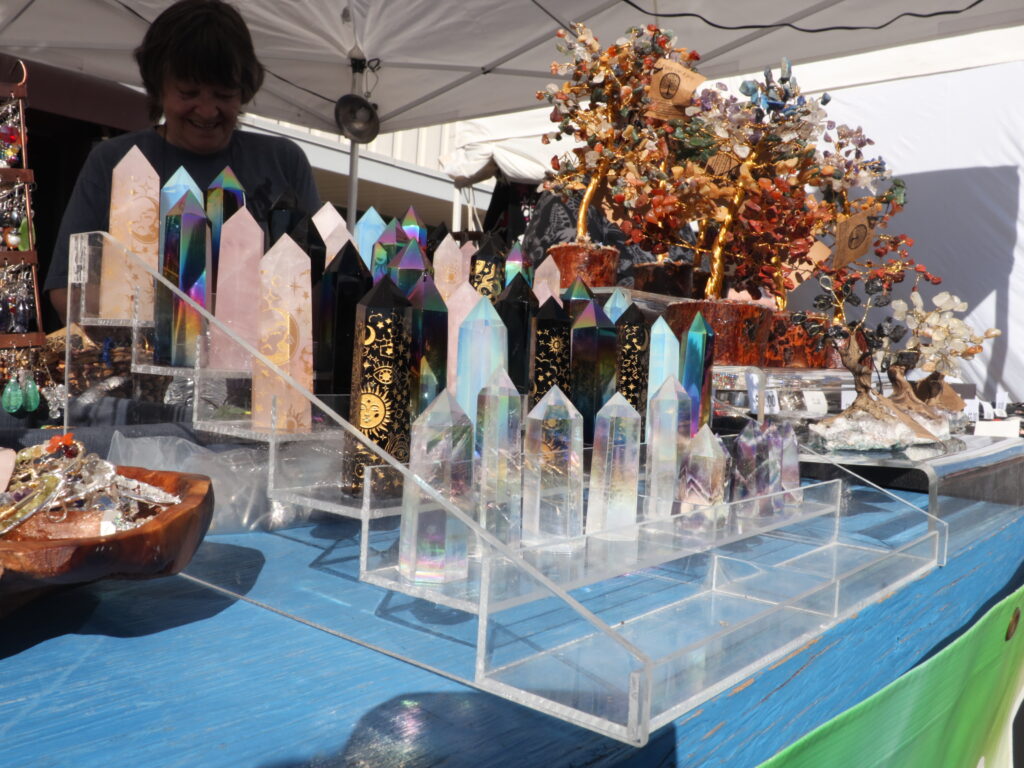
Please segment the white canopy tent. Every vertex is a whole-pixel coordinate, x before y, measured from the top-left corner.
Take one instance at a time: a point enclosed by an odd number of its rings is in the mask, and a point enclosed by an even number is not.
[[[658,20],[703,55],[701,70],[711,78],[759,70],[784,53],[797,63],[993,28],[1024,24],[1024,5],[1018,0],[745,0],[636,0],[635,4],[621,0],[347,0],[248,0],[236,4],[251,27],[259,55],[271,74],[250,109],[256,114],[332,131],[334,101],[351,89],[350,55],[357,47],[378,70],[367,73],[367,89],[379,107],[384,132],[521,109],[536,105],[533,94],[550,80],[548,65],[555,56],[552,34],[576,20],[589,24],[601,40],[615,40],[628,26]],[[0,51],[131,85],[140,83],[131,53],[149,23],[171,0],[0,0]],[[773,25],[786,23],[811,28],[881,25],[905,13],[946,15],[901,18],[879,30],[808,32]],[[695,16],[720,25],[769,25],[763,29],[718,29]],[[688,18],[671,18],[672,13],[689,13]]]

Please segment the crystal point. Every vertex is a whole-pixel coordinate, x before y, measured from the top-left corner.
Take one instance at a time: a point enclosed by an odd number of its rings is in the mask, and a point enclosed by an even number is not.
[[[383,233],[387,225],[376,210],[371,206],[356,223],[353,235],[357,250],[367,267],[371,269],[371,259],[374,245]]]
[[[686,469],[685,481],[681,485],[681,515],[686,519],[688,526],[703,533],[712,534],[725,525],[728,515],[728,507],[724,504],[728,479],[728,458],[719,438],[713,434],[707,425],[703,425],[691,441]]]
[[[649,400],[646,423],[647,435],[646,497],[645,519],[658,519],[670,517],[675,510],[675,503],[680,494],[679,484],[681,478],[685,480],[687,456],[691,435],[690,422],[691,418],[690,399],[675,376],[671,375],[662,384]]]
[[[622,529],[637,522],[641,416],[620,393],[615,393],[596,415],[586,522],[586,534],[609,530]],[[635,528],[630,531],[635,536]]]
[[[565,392],[570,390],[570,350],[571,328],[568,316],[558,303],[556,297],[551,297],[539,308],[531,323],[530,360],[530,405],[535,406],[555,385]]]
[[[550,389],[526,417],[523,482],[523,544],[527,546],[541,544],[561,544],[566,552],[572,551],[571,540],[583,535],[583,420],[580,414],[562,391],[557,386]]]
[[[477,400],[476,447],[477,462],[474,474],[475,493],[477,507],[476,518],[480,525],[504,543],[517,547],[521,536],[522,486],[522,399],[515,385],[505,370],[499,368],[495,370],[487,384],[480,392]]]
[[[605,301],[603,308],[605,312],[613,322],[617,323],[621,315],[629,307],[633,305],[626,293],[622,288],[616,287],[610,295]]]
[[[407,237],[412,241],[417,242],[420,248],[424,250],[427,248],[427,228],[411,205],[402,219],[401,224],[402,229]]]
[[[410,240],[402,246],[389,263],[387,271],[397,286],[407,295],[412,291],[421,277],[430,270],[431,266],[417,240]]]
[[[414,480],[408,478],[404,484],[399,549],[399,572],[405,580],[419,584],[437,584],[465,579],[468,575],[467,545],[468,533],[467,526],[424,492]],[[473,430],[469,420],[456,403],[446,392],[442,392],[415,421],[411,429],[408,469],[450,502],[462,507],[471,496]]]
[[[446,302],[459,285],[469,280],[469,266],[455,241],[450,235],[446,235],[438,245],[433,254],[433,260],[434,278],[442,297]]]
[[[691,406],[693,410],[693,420],[692,429],[696,430],[701,426],[709,423],[711,412],[712,380],[712,370],[714,355],[714,332],[704,319],[701,313],[697,312],[686,335],[685,346],[685,354],[682,364],[682,374],[681,379],[684,387],[691,398]]]
[[[645,317],[639,307],[631,303],[619,316],[615,322],[617,338],[616,369],[616,388],[639,413],[645,414],[648,398],[648,374],[650,350],[650,331]]]
[[[571,358],[570,371],[572,399],[584,418],[584,440],[589,443],[593,440],[594,420],[597,413],[615,392],[615,371],[617,334],[616,329],[595,300],[590,300],[580,312],[571,329]]]
[[[517,274],[500,295],[494,305],[508,332],[508,371],[520,392],[525,393],[529,391],[529,377],[530,365],[529,354],[531,322],[538,309],[536,298],[522,274]]]
[[[476,407],[478,394],[497,368],[507,369],[507,329],[491,303],[480,299],[459,326],[456,396],[460,405],[472,422],[476,424]]]

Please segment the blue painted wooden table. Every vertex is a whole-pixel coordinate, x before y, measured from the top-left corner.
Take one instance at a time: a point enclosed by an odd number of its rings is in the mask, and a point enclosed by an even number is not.
[[[471,630],[454,616],[450,622],[414,601],[403,601],[352,579],[356,527],[351,521],[328,519],[286,532],[209,536],[185,574],[157,581],[100,583],[48,596],[0,621],[0,766],[255,766],[277,768],[305,766],[628,766],[754,766],[800,736],[874,692],[947,643],[1002,596],[1021,583],[1024,523],[1018,511],[994,510],[953,531],[949,564],[868,608],[655,733],[646,748],[636,749],[505,701],[363,646],[367,642],[394,649],[418,641],[427,622],[438,628],[436,668],[461,675],[466,661],[455,651]]]

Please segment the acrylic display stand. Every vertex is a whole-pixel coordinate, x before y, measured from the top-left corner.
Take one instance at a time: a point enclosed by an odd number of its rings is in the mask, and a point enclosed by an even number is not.
[[[156,287],[193,307],[208,327],[216,328],[300,395],[310,407],[309,429],[258,427],[252,417],[252,378],[242,372],[213,368],[206,333],[197,337],[197,365],[178,369],[146,362],[153,328],[133,318],[127,322],[133,341],[133,378],[166,377],[190,405],[190,427],[210,439],[269,445],[269,496],[274,502],[334,513],[333,524],[279,532],[277,557],[288,561],[289,579],[261,578],[259,590],[241,592],[242,575],[209,557],[189,567],[187,576],[216,590],[630,744],[643,745],[650,733],[751,672],[779,658],[859,608],[886,595],[944,561],[947,525],[912,503],[865,483],[836,480],[719,508],[717,525],[701,529],[679,516],[532,547],[510,547],[479,526],[467,499],[450,500],[368,441],[342,417],[344,402],[328,402],[303,389],[284,371],[137,259]],[[462,526],[477,548],[466,579],[411,584],[398,574],[402,498],[408,492],[423,498],[418,514],[432,516],[431,525]],[[68,326],[97,327],[89,310],[104,256],[123,248],[102,232],[73,237]],[[351,460],[358,451],[367,465],[359,490],[353,482]],[[245,533],[228,539],[244,548]],[[282,562],[268,558],[265,568],[274,569]],[[68,371],[76,364],[69,344]]]

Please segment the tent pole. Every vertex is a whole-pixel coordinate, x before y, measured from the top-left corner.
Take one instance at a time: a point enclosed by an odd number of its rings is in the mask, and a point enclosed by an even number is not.
[[[358,217],[358,164],[360,144],[350,139],[349,146],[349,170],[347,204],[347,212],[348,216],[347,226],[350,232],[355,232],[355,228]]]
[[[452,210],[452,230],[453,235],[462,229],[461,204],[461,192],[458,186],[453,183]]]
[[[358,163],[360,151],[360,144],[355,140],[349,137],[349,169],[347,207],[347,225],[350,232],[354,233],[356,223],[358,219]],[[366,61],[358,47],[352,51],[350,62],[352,70],[351,93],[363,97],[363,84],[365,75]]]

